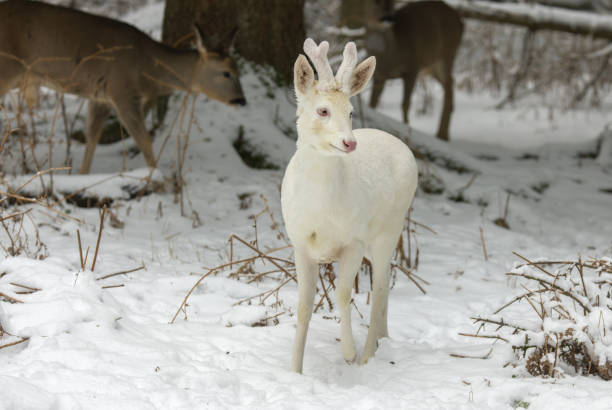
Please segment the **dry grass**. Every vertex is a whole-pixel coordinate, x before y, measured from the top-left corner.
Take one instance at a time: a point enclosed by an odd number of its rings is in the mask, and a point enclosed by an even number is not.
[[[468,91],[488,90],[499,97],[498,108],[518,102],[529,97],[536,97],[544,106],[565,109],[570,109],[582,104],[593,107],[599,106],[611,90],[612,78],[609,62],[609,54],[599,53],[607,44],[605,40],[559,32],[554,32],[543,30],[534,32],[529,29],[478,21],[468,21],[466,27],[459,53],[455,63],[455,75],[458,87]]]
[[[265,205],[264,209],[253,217],[253,240],[248,241],[233,233],[228,239],[228,259],[221,264],[207,269],[187,292],[170,322],[174,323],[181,312],[186,320],[189,298],[204,279],[212,275],[225,275],[230,278],[248,283],[258,283],[268,279],[265,290],[257,294],[236,301],[234,305],[253,304],[268,306],[276,312],[268,317],[252,324],[254,326],[265,326],[271,324],[278,324],[278,317],[289,311],[280,295],[280,291],[290,282],[297,282],[294,263],[291,257],[291,246],[280,226],[265,197],[261,195]],[[418,267],[419,249],[416,237],[416,228],[420,227],[434,232],[429,228],[407,217],[405,228],[399,240],[391,266],[391,288],[396,283],[398,271],[414,283],[421,292],[425,293],[424,285],[429,283],[415,274]],[[333,264],[321,264],[319,274],[319,284],[315,301],[314,312],[324,309],[333,310],[334,301],[331,295],[334,289],[336,275]],[[355,281],[355,293],[368,292],[368,304],[370,299],[369,294],[372,288],[372,271],[370,262],[365,258]],[[278,242],[271,247],[260,240],[258,229],[264,216],[265,216]],[[369,286],[363,286],[359,281],[369,278]],[[353,301],[353,306],[357,308]]]
[[[607,380],[612,380],[612,258],[578,259],[574,261],[533,261],[515,253],[524,263],[505,275],[517,279],[524,292],[514,297],[489,316],[480,316],[472,318],[479,327],[475,334],[461,334],[469,337],[490,338],[503,343],[511,348],[513,359],[508,364],[524,367],[530,375],[548,377],[561,377],[565,374],[595,375]],[[501,313],[512,306],[521,304],[528,306],[532,315],[522,315],[512,320],[508,319]],[[488,328],[494,328],[493,333],[485,333]]]

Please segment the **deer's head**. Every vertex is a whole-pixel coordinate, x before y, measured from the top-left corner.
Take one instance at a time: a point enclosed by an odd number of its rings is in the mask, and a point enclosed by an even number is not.
[[[354,43],[350,42],[345,46],[342,64],[334,76],[327,57],[329,45],[325,40],[318,45],[310,38],[304,42],[304,50],[314,65],[318,75],[316,79],[312,68],[304,55],[300,55],[297,59],[294,66],[294,83],[298,106],[297,112],[298,146],[309,145],[324,154],[333,155],[345,155],[355,150],[357,143],[352,132],[352,117],[353,107],[350,102],[350,97],[363,91],[370,79],[374,71],[376,62],[374,57],[370,57],[357,65],[357,51]]]
[[[197,24],[194,28],[195,32],[196,42],[197,49],[200,55],[199,68],[194,75],[192,90],[205,94],[211,98],[230,105],[246,105],[246,100],[239,79],[239,74],[237,66],[235,62],[229,55],[229,50],[232,44],[237,30],[235,29],[224,38],[214,43],[209,40],[207,42]]]

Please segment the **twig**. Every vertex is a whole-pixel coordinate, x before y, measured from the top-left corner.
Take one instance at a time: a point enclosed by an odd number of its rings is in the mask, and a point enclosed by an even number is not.
[[[486,243],[485,241],[482,227],[479,227],[480,235],[481,242],[485,261],[488,261],[488,256],[486,247]]]
[[[12,346],[17,345],[26,341],[30,339],[26,337],[27,338],[22,338],[22,339],[15,342],[10,343],[2,345],[0,345],[0,349],[2,349],[7,348]]]
[[[24,302],[20,300],[6,294],[2,292],[0,292],[0,297],[2,297],[14,303],[24,303]]]
[[[188,292],[181,303],[175,314],[169,323],[172,324],[176,321],[175,320],[183,307],[187,305],[186,304],[187,300],[196,288],[202,281],[204,279],[217,270],[215,269],[210,269],[210,270],[201,276],[192,287]]]
[[[498,309],[492,314],[496,315],[501,311],[509,306],[525,297],[531,296],[532,294],[537,293],[547,292],[549,290],[547,289],[541,289],[534,291],[530,291],[521,295],[517,296],[504,305]]]
[[[42,203],[40,200],[26,197],[16,194],[0,191],[0,194],[7,196],[4,198],[0,199],[0,202],[4,201],[7,198],[13,198],[23,202],[32,203],[39,205],[61,216],[75,221],[80,223],[83,222],[81,219],[69,215],[64,212],[57,209],[47,204]]]
[[[493,350],[493,345],[488,352],[488,353],[482,356],[473,356],[460,354],[454,353],[450,353],[450,356],[453,357],[457,358],[461,358],[478,359],[485,360],[489,358]]]
[[[29,209],[24,211],[8,215],[8,216],[0,218],[0,221],[3,221],[21,216],[26,214],[30,212],[33,209]]]
[[[509,343],[509,340],[498,335],[489,335],[477,334],[459,333],[460,336],[462,336],[480,338],[494,339],[501,340],[505,342]]]
[[[39,171],[30,178],[15,191],[15,193],[17,193],[21,191],[21,190],[35,179],[43,175],[51,172],[58,171],[71,170],[71,167],[54,167],[56,168],[51,168],[41,171]]]
[[[407,270],[403,267],[401,266],[396,264],[392,264],[392,267],[394,267],[398,269],[404,273],[418,288],[423,294],[426,294],[426,292],[422,286],[412,277],[412,273]],[[422,279],[419,280],[422,280],[425,284],[429,285],[430,284]]]
[[[591,309],[587,306],[574,295],[571,293],[555,284],[545,280],[543,278],[539,278],[531,275],[526,274],[522,274],[509,272],[505,275],[512,276],[518,276],[523,277],[527,279],[533,280],[546,285],[550,286],[551,290],[556,290],[575,301],[585,310],[590,313]]]
[[[42,289],[31,287],[24,285],[12,282],[10,282],[11,285],[22,288],[27,289],[33,292],[36,292],[41,290]]]
[[[471,317],[470,319],[474,320],[476,322],[474,323],[481,322],[495,324],[499,326],[498,330],[502,327],[507,326],[505,327],[510,327],[519,330],[526,331],[527,329],[517,325],[512,324],[505,322],[503,318],[501,320],[497,320],[479,317]]]
[[[283,267],[277,263],[276,264],[275,258],[270,257],[264,253],[259,250],[259,249],[254,247],[236,235],[232,234],[230,240],[236,239],[255,252],[261,257],[268,260],[275,266],[286,274],[286,275],[297,283],[296,277],[290,273]]]
[[[143,264],[142,266],[128,270],[118,272],[110,274],[97,278],[95,279],[98,280],[102,280],[119,275],[126,274],[145,269],[145,265]]]
[[[535,267],[544,273],[548,275],[553,278],[556,278],[556,276],[552,274],[538,265],[538,262],[533,262],[526,258],[521,255],[515,251],[512,251],[512,253],[530,264],[531,265]]]
[[[102,289],[117,288],[126,286],[123,284],[119,284],[117,285],[110,285],[102,286]]]

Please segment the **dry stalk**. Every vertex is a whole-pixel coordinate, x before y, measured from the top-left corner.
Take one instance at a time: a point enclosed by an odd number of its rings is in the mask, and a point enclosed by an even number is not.
[[[519,257],[527,263],[506,275],[522,278],[538,287],[530,290],[523,282],[521,286],[526,292],[515,297],[494,312],[493,317],[481,316],[471,318],[480,326],[476,334],[461,334],[466,336],[490,338],[504,341],[511,349],[518,364],[522,363],[530,374],[537,376],[552,377],[562,377],[569,369],[577,374],[596,375],[606,380],[612,380],[612,361],[609,356],[612,346],[606,336],[608,330],[605,317],[612,312],[612,281],[598,279],[602,274],[612,274],[612,260],[604,258],[585,261],[579,256],[577,261],[558,261],[552,260],[535,262],[515,253]],[[534,323],[525,317],[526,322],[509,321],[497,315],[503,310],[523,300],[532,308],[540,322],[539,326],[534,327]],[[494,334],[480,334],[487,324],[496,326]],[[547,265],[560,265],[563,269],[556,270],[555,275],[542,267]],[[527,266],[532,270],[524,270]]]
[[[233,305],[250,304],[255,299],[259,299],[259,304],[264,304],[272,295],[276,296],[276,302],[270,306],[280,306],[279,293],[281,289],[291,281],[297,282],[295,274],[295,265],[292,260],[276,256],[275,253],[290,248],[289,242],[277,222],[265,196],[260,195],[266,206],[262,211],[253,216],[253,227],[254,241],[248,241],[233,233],[228,239],[229,251],[229,261],[207,269],[186,294],[170,322],[174,323],[181,311],[185,313],[185,319],[188,299],[202,281],[212,274],[218,274],[229,270],[228,277],[238,280],[245,279],[248,284],[259,281],[266,277],[279,283],[275,286],[256,294],[237,301]],[[400,240],[397,251],[398,259],[392,266],[393,270],[399,269],[414,283],[421,292],[426,293],[422,285],[429,285],[429,283],[414,273],[418,264],[418,247],[413,260],[411,254],[405,251]],[[333,302],[330,292],[335,289],[334,280],[335,276],[333,264],[325,264],[319,274],[320,288],[319,292],[320,298],[314,309],[315,313],[326,303],[329,310],[333,310]],[[267,215],[272,223],[270,227],[276,234],[276,238],[288,244],[265,251],[261,249],[262,244],[258,232],[258,220],[263,215]],[[250,257],[234,260],[239,246],[252,253]],[[256,271],[256,262],[260,262],[265,265],[269,263],[274,267],[263,271]],[[418,223],[410,220],[406,225],[404,235],[410,235],[409,230],[412,224],[415,228]],[[275,278],[272,274],[280,274]],[[412,267],[405,265],[412,263]]]
[[[80,259],[81,270],[85,270],[85,262],[83,257],[82,244],[80,234],[80,232],[77,228],[77,235],[78,247]]]
[[[487,253],[486,244],[482,227],[479,227],[481,243],[483,251],[484,259],[486,261],[488,261],[488,255]]]
[[[100,220],[100,222],[97,239],[95,249],[94,255],[91,267],[91,268],[92,273],[95,269],[101,238],[104,225],[104,220],[106,213],[107,208],[105,204],[101,213]]]

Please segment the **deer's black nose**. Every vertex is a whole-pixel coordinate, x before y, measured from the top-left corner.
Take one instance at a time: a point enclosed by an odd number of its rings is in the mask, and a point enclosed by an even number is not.
[[[231,99],[229,103],[232,105],[236,105],[245,106],[247,103],[245,98],[243,97],[239,98]]]

